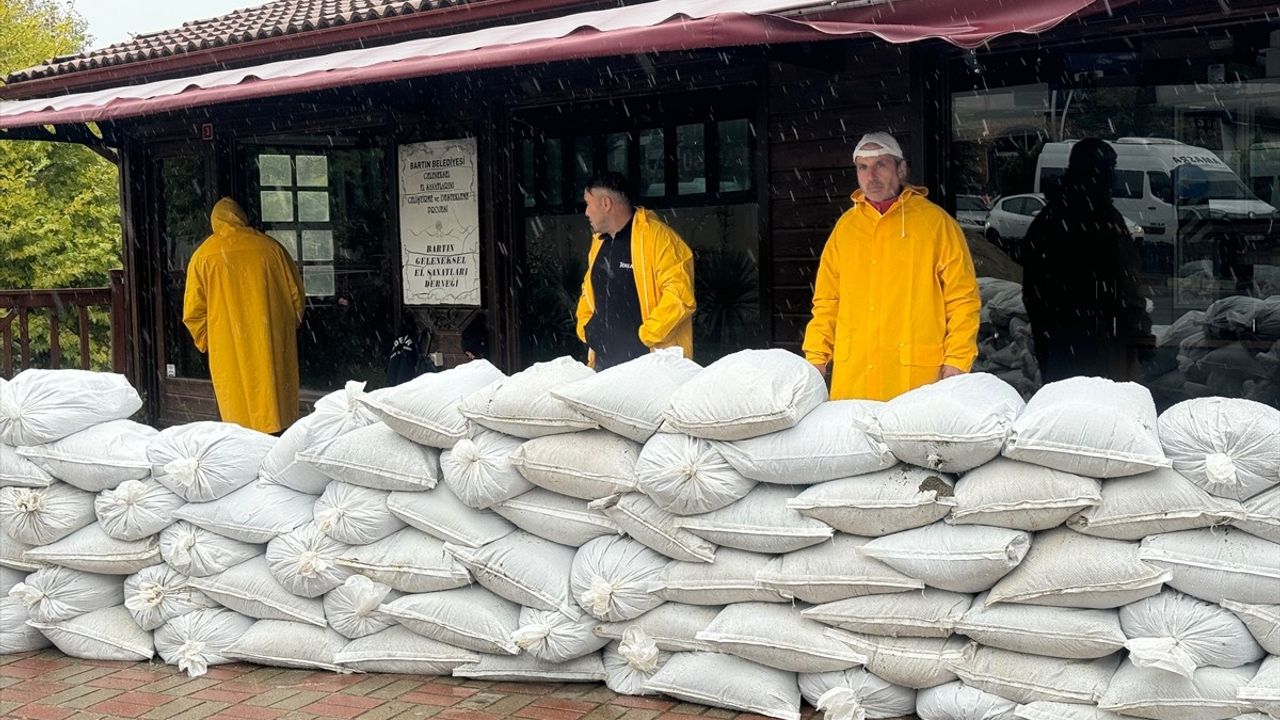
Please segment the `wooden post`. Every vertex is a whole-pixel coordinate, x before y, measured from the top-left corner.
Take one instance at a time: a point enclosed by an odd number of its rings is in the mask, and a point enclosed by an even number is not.
[[[49,308],[49,320],[50,364],[51,369],[61,369],[60,328],[60,307],[56,306]]]
[[[87,306],[82,305],[78,307],[79,325],[79,332],[80,368],[83,370],[89,370],[91,366],[89,337],[90,333],[90,321],[89,310]]]
[[[123,269],[113,269],[109,271],[111,298],[111,346],[112,368],[113,372],[128,375],[127,360],[128,356],[127,337],[127,297],[125,289]]]

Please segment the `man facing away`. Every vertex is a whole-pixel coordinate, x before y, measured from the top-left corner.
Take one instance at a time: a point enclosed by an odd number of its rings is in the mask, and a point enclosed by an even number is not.
[[[692,317],[696,307],[693,282],[693,254],[679,235],[649,210],[634,207],[625,177],[618,173],[606,173],[595,176],[584,190],[585,214],[593,233],[586,272],[576,313],[578,338],[588,346],[588,363],[598,371],[634,359],[656,348],[680,346],[687,358],[692,356]]]
[[[244,210],[230,197],[218,200],[211,214],[212,234],[197,248],[188,264],[183,319],[199,351],[208,353],[215,394],[222,420],[270,434],[286,428],[298,417],[299,374],[296,331],[303,313],[303,297],[298,270],[284,248],[274,239],[250,227]]]
[[[837,222],[823,250],[814,292],[812,318],[806,330],[803,348],[807,359],[823,373],[832,372],[831,399],[887,400],[916,387],[969,371],[976,357],[980,299],[973,263],[962,231],[956,221],[926,197],[927,189],[904,183],[908,169],[899,143],[886,132],[865,134],[853,152],[859,187],[852,195],[853,205]]]

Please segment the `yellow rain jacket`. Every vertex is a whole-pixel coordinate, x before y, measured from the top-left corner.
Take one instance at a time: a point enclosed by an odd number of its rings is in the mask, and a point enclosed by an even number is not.
[[[678,346],[683,349],[685,357],[692,358],[693,332],[692,317],[696,307],[693,281],[694,265],[692,252],[676,232],[657,218],[656,214],[643,208],[637,208],[632,219],[631,252],[634,276],[640,302],[642,323],[638,329],[638,337],[643,344],[651,349]],[[585,328],[595,311],[595,297],[591,282],[592,268],[602,243],[597,233],[592,239],[587,268],[577,309],[577,336],[585,343]],[[588,364],[594,367],[594,351],[589,351]]]
[[[916,387],[936,381],[943,364],[968,372],[977,355],[980,297],[973,264],[964,235],[955,220],[926,198],[926,189],[908,185],[883,217],[858,191],[851,196],[855,204],[837,222],[822,253],[813,301],[813,317],[806,330],[803,348],[807,360],[818,365],[833,361],[831,399],[887,400]]]
[[[222,420],[269,433],[288,427],[298,416],[299,375],[296,331],[303,313],[303,297],[298,270],[285,249],[276,240],[248,226],[246,213],[230,198],[222,198],[211,213],[212,234],[195,250],[187,269],[183,320],[200,352],[208,352],[214,389]]]

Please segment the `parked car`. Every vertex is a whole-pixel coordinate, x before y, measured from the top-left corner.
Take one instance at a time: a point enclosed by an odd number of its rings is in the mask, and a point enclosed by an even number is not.
[[[1033,219],[1042,211],[1046,204],[1045,196],[1039,192],[1006,196],[999,199],[994,203],[988,215],[984,234],[987,239],[1012,257],[1017,258],[1020,241],[1024,238]],[[1128,217],[1124,217],[1125,223],[1130,235],[1136,239],[1142,239],[1144,235],[1143,227]]]
[[[955,218],[962,227],[967,229],[984,230],[990,209],[988,202],[983,197],[976,195],[956,195],[956,205]]]

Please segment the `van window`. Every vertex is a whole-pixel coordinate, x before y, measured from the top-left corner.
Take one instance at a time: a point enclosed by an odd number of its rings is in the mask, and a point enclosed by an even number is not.
[[[1173,186],[1170,176],[1166,173],[1158,171],[1149,171],[1147,174],[1153,196],[1168,204],[1173,204]]]
[[[1140,199],[1143,195],[1143,175],[1142,171],[1124,170],[1117,170],[1114,175],[1112,189],[1112,196],[1116,199]]]
[[[1051,195],[1055,193],[1060,187],[1062,176],[1065,172],[1064,168],[1057,168],[1043,167],[1040,173],[1040,184],[1039,191],[1044,194]]]

